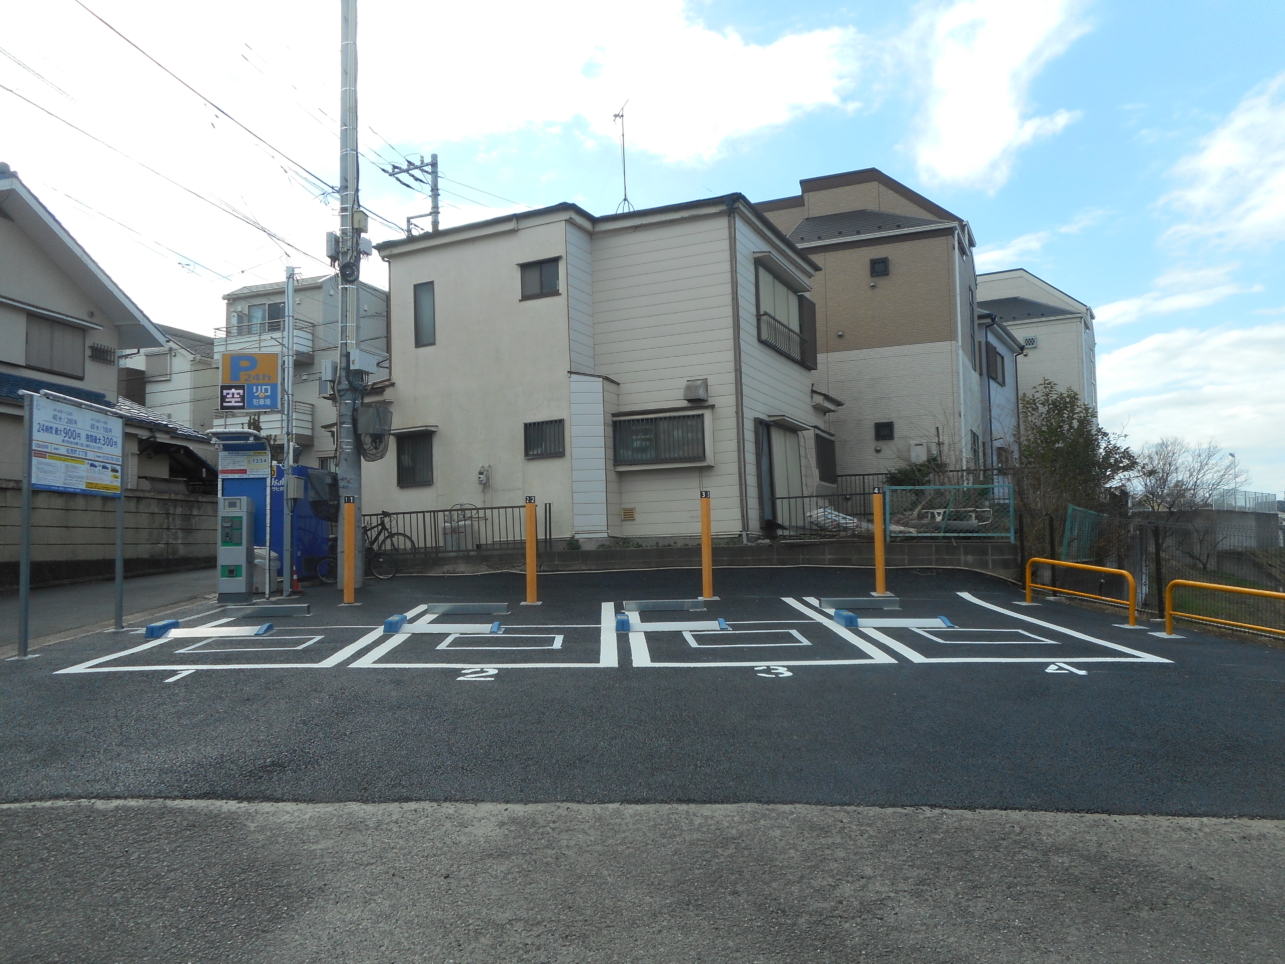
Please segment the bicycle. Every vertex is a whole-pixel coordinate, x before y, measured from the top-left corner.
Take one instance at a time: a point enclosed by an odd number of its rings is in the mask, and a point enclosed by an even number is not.
[[[381,580],[392,579],[397,573],[397,564],[393,555],[368,545],[364,553],[365,573]],[[332,537],[330,541],[330,550],[327,556],[318,560],[315,571],[317,577],[323,584],[334,585],[338,580],[339,567],[337,538]]]
[[[375,549],[390,552],[414,552],[417,547],[413,539],[405,533],[392,531],[390,524],[391,513],[387,511],[381,511],[378,524],[364,524],[363,528],[366,545]]]

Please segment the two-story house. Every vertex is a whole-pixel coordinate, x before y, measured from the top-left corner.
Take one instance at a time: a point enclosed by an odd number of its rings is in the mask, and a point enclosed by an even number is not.
[[[709,490],[716,534],[754,538],[779,515],[778,500],[812,494],[823,479],[833,482],[834,446],[825,422],[838,400],[812,389],[816,340],[812,284],[818,266],[740,194],[600,217],[568,203],[388,242],[378,248],[389,265],[391,385],[383,397],[393,406],[393,457],[368,465],[364,485],[365,511],[518,504],[528,495],[553,505],[552,533],[591,545],[615,538],[653,542],[699,533],[699,492]]]
[[[883,472],[936,457],[952,468],[988,466],[993,456],[989,440],[998,434],[989,423],[986,337],[977,316],[977,283],[972,251],[976,242],[968,222],[875,168],[802,180],[799,195],[756,203],[757,207],[822,269],[815,287],[818,334],[818,387],[848,402],[830,421],[839,441],[839,468],[844,473]]]
[[[139,405],[145,406],[163,417],[201,432],[208,432],[214,428],[214,413],[217,407],[219,372],[213,348],[214,337],[165,325],[156,325],[166,339],[163,347],[122,352],[117,356],[120,364],[120,395]]]
[[[24,450],[22,391],[52,390],[96,404],[119,409],[124,419],[125,488],[176,491],[207,491],[214,481],[214,448],[207,436],[143,407],[121,401],[118,395],[118,358],[121,353],[163,349],[167,337],[106,273],[8,166],[0,163],[0,479],[22,479]]]
[[[1027,393],[1047,378],[1060,387],[1074,389],[1083,401],[1096,410],[1097,400],[1094,313],[1090,307],[1026,270],[1018,268],[978,275],[979,308],[991,313],[1021,339],[1026,353],[1020,363],[1019,392]]]
[[[294,401],[295,441],[302,451],[297,463],[333,469],[335,446],[333,394],[323,377],[328,362],[336,366],[339,354],[339,282],[337,274],[296,279],[294,286]],[[227,323],[215,331],[214,346],[215,362],[224,352],[275,352],[284,355],[285,285],[284,281],[243,287],[224,295]],[[382,290],[361,281],[358,288],[357,347],[382,360],[388,353],[387,293]],[[215,411],[214,424],[217,430],[242,430],[253,427],[280,443],[284,436],[282,412],[254,414]],[[386,380],[386,370],[372,379],[375,397],[381,391],[380,382]]]

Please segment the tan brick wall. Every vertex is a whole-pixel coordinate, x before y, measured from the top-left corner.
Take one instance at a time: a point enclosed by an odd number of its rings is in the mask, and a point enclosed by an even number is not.
[[[955,339],[955,309],[952,298],[954,281],[951,237],[941,237],[808,253],[824,268],[814,281],[813,295],[817,302],[819,350],[823,352],[844,351],[949,341]],[[871,258],[889,257],[891,273],[888,277],[870,278],[869,268]]]
[[[801,205],[780,210],[760,212],[779,229],[787,235],[805,218],[805,207]]]

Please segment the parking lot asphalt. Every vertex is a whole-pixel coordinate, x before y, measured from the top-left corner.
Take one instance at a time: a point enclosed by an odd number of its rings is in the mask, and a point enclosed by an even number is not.
[[[34,660],[0,662],[0,798],[6,801],[127,798],[318,802],[481,801],[508,803],[772,803],[1282,818],[1285,813],[1285,650],[1181,629],[1177,640],[1115,626],[1123,618],[1053,603],[1019,608],[1020,591],[999,579],[962,571],[894,571],[889,577],[900,611],[857,610],[858,627],[839,628],[822,603],[829,597],[870,597],[868,571],[801,568],[720,570],[706,611],[636,611],[633,632],[615,632],[625,601],[690,598],[699,593],[699,573],[688,570],[543,575],[540,607],[522,607],[523,576],[408,577],[367,585],[358,607],[343,608],[330,588],[309,592],[312,616],[278,619],[267,637],[221,637],[217,629],[151,644],[140,635],[99,634],[46,647]],[[435,615],[438,631],[384,634],[381,621],[398,612],[426,620],[425,604],[494,603],[505,612]],[[192,612],[182,627],[209,625],[226,614]],[[919,625],[869,626],[870,618],[908,620]]]

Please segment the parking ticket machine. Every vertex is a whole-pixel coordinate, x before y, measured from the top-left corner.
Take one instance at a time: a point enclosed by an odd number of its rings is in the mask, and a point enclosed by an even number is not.
[[[218,580],[218,602],[251,602],[253,593],[254,545],[254,503],[248,497],[224,497],[219,500],[217,561],[219,569]]]

